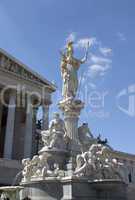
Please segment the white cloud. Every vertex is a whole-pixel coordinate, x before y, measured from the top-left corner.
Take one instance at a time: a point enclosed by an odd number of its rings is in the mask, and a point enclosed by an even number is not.
[[[112,64],[112,60],[108,58],[102,56],[98,56],[94,54],[90,54],[90,56],[88,62],[89,65],[88,70],[88,76],[92,78],[101,77],[103,77],[110,69]]]
[[[110,59],[99,56],[97,56],[94,54],[90,54],[89,60],[90,64],[92,61],[92,63],[102,65],[103,64],[108,65],[112,63],[112,60]]]
[[[93,90],[97,88],[97,86],[93,83],[91,82],[87,84],[92,88],[90,89],[94,89]]]
[[[126,41],[126,37],[125,37],[124,33],[120,32],[117,33],[118,38],[122,41]]]
[[[90,66],[89,65],[88,73],[91,78],[95,78],[100,76],[104,76],[110,68],[110,65],[102,65],[98,64],[94,64]]]
[[[99,50],[102,55],[107,56],[108,56],[112,54],[112,49],[111,48],[101,47],[100,46]]]
[[[97,41],[95,37],[91,37],[89,38],[82,38],[79,40],[77,42],[75,46],[79,48],[87,48],[89,43],[89,46],[91,46],[97,43]]]

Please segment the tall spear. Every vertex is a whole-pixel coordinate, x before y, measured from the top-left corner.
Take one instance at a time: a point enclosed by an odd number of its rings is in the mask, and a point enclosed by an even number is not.
[[[84,55],[84,57],[81,61],[81,63],[85,63],[87,61],[88,57],[88,50],[90,46],[89,40],[86,47],[85,57]],[[78,93],[77,97],[79,97],[81,87],[82,83],[82,82],[84,75],[85,69],[82,73],[81,78],[79,82]]]

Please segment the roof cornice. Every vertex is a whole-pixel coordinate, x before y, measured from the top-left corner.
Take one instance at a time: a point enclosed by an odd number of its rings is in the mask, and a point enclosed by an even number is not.
[[[36,81],[41,83],[47,87],[53,92],[56,90],[56,86],[52,83],[46,79],[30,68],[26,65],[24,64],[20,61],[8,53],[4,50],[0,48],[0,54],[1,54],[7,58],[8,59],[15,63],[19,70],[20,71],[15,73],[21,73],[21,75],[25,74],[25,77],[27,74],[27,76],[29,75],[28,79],[31,79],[31,82],[33,79],[34,83]],[[9,68],[8,70],[12,72],[11,68],[10,70]]]

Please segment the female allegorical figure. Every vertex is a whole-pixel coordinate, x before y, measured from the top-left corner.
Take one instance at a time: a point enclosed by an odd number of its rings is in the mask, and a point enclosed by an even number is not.
[[[71,41],[67,43],[66,52],[67,53],[60,53],[62,54],[61,67],[61,73],[63,81],[62,95],[64,99],[70,99],[75,98],[77,92],[78,86],[78,77],[77,72],[81,64],[82,64],[87,60],[87,56],[88,52],[87,50],[86,53],[85,57],[81,60],[77,59],[73,57],[74,52],[73,49],[73,42]]]

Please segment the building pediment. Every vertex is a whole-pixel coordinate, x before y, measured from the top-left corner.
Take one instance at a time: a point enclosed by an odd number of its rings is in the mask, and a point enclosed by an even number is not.
[[[4,50],[0,49],[0,70],[5,71],[8,73],[10,73],[14,74],[20,78],[32,81],[45,86],[50,88],[53,91],[55,91],[55,86],[50,82],[42,77],[41,76],[30,69],[25,65],[10,55],[6,52]]]

